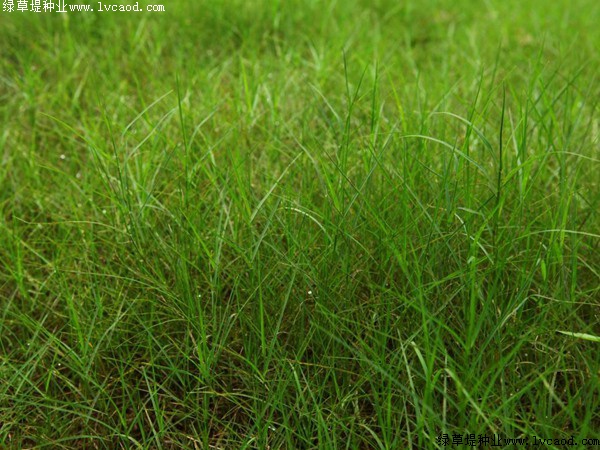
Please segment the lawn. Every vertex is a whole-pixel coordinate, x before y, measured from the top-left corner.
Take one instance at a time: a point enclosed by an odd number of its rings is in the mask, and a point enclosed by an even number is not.
[[[0,12],[0,449],[383,449],[526,448],[507,439],[526,439],[531,448],[567,449],[570,439],[584,449],[600,445],[600,14],[598,0],[401,0],[220,0],[191,2],[169,0],[163,12]]]

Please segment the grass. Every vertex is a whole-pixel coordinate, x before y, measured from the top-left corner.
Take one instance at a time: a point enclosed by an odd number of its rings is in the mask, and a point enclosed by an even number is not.
[[[590,0],[475,2],[459,1],[236,1],[168,2],[165,13],[2,13],[0,67],[0,448],[282,448],[447,448],[436,439],[440,434],[565,439],[600,439],[599,127],[600,3]]]

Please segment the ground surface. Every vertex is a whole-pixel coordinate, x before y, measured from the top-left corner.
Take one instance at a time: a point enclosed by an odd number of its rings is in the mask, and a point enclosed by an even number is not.
[[[441,434],[472,435],[487,449],[486,437],[600,439],[599,184],[600,4],[597,0],[415,1],[232,1],[168,2],[165,13],[0,13],[0,448],[349,448],[445,448]]]

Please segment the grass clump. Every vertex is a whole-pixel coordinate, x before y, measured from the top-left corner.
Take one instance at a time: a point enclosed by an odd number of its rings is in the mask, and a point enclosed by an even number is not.
[[[0,442],[7,448],[441,448],[441,434],[566,439],[599,439],[599,310],[598,131],[599,7],[595,1],[472,3],[462,2],[262,1],[170,3],[163,14],[3,13],[0,94]]]

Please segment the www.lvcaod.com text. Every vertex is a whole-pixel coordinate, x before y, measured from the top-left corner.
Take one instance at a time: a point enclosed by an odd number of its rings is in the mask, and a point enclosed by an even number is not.
[[[49,12],[57,12],[61,13],[74,12],[165,12],[165,6],[157,4],[142,6],[137,2],[133,4],[112,4],[100,2],[93,4],[69,4],[62,0],[57,1],[39,0],[19,0],[15,1],[11,0],[4,0],[2,3],[2,12],[34,12],[38,13]]]

